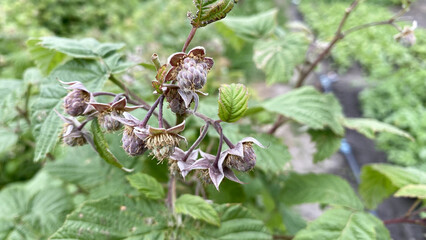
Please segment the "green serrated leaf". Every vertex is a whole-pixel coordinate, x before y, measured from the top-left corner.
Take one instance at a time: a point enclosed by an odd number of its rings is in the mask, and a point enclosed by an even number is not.
[[[239,0],[195,0],[194,3],[197,9],[197,13],[191,16],[191,24],[196,28],[203,27],[209,24],[220,20],[226,17],[227,13],[229,13],[238,1]]]
[[[66,56],[69,56],[74,58],[93,59],[103,58],[115,51],[122,49],[125,45],[122,43],[100,43],[94,39],[90,38],[87,38],[79,40],[57,37],[42,37],[28,40],[27,44],[33,59],[45,75],[49,74],[55,67],[62,63]]]
[[[81,81],[90,91],[99,91],[108,77],[108,74],[103,66],[93,60],[84,60],[74,59],[55,69],[47,78],[43,80],[41,87],[39,98],[32,104],[32,119],[31,117],[33,135],[36,136],[36,143],[34,161],[38,161],[44,159],[49,152],[54,148],[58,140],[62,123],[60,119],[52,109],[56,109],[58,112],[62,112],[61,107],[63,99],[68,92],[61,86],[57,80],[59,79],[66,82],[75,81]]]
[[[164,190],[161,184],[153,177],[147,174],[141,173],[135,173],[137,174],[130,175],[126,177],[130,184],[132,186],[144,194],[147,198],[156,199],[163,199],[165,194],[164,195]]]
[[[296,33],[290,33],[279,39],[260,40],[255,43],[254,48],[253,60],[258,68],[259,69],[266,73],[266,80],[268,84],[280,82],[288,82],[293,75],[295,67],[303,63],[309,42],[307,40],[303,35]]]
[[[373,139],[375,138],[376,133],[383,132],[385,132],[401,136],[409,139],[413,141],[415,141],[414,140],[411,135],[406,132],[399,129],[398,128],[386,123],[382,122],[379,121],[375,119],[357,118],[343,118],[343,122],[342,124],[346,127],[357,131],[367,137]]]
[[[45,239],[59,227],[65,218],[65,215],[71,210],[73,206],[67,193],[63,189],[56,187],[51,187],[31,192],[26,188],[26,184],[19,186],[13,186],[5,188],[0,192],[0,238],[5,240],[22,239]]]
[[[232,84],[230,85],[222,85],[219,90],[219,99],[218,97],[219,108],[218,115],[222,121],[229,122],[234,122],[238,121],[242,117],[243,117],[248,107],[248,98],[249,98],[247,89],[244,85],[240,84]]]
[[[306,125],[312,129],[324,129],[329,128],[337,135],[343,136],[344,132],[344,129],[340,122],[343,117],[342,109],[337,99],[333,95],[327,94],[323,94],[314,89],[313,87],[308,86],[295,90],[293,90],[287,93],[271,99],[262,104],[265,109],[271,112],[281,114],[298,122]]]
[[[125,168],[118,160],[110,150],[107,142],[104,136],[104,134],[97,119],[93,120],[92,121],[91,128],[93,136],[94,145],[99,155],[103,160],[112,165],[127,172],[132,172],[133,170]]]
[[[341,136],[337,135],[330,130],[328,129],[324,129],[326,130],[310,130],[308,131],[310,135],[313,142],[315,142],[316,146],[316,151],[314,155],[314,162],[316,163],[321,161],[329,157],[335,153],[337,152],[340,147],[342,138]]]
[[[373,209],[384,199],[388,197],[399,189],[411,184],[426,184],[426,173],[420,170],[414,168],[394,166],[389,164],[371,164],[363,167],[361,173],[361,182],[359,186],[359,192],[368,208]]]
[[[426,184],[411,184],[413,185],[408,185],[398,190],[394,195],[396,197],[408,197],[413,198],[426,199]]]
[[[275,28],[277,24],[277,17],[278,9],[271,9],[271,10],[254,15],[248,16],[241,16],[229,17],[217,24],[216,26],[221,32],[225,32],[229,31],[241,38],[247,40],[251,41],[266,37],[272,33]]]
[[[332,209],[327,211],[314,221],[309,224],[307,228],[297,233],[294,239],[297,240],[318,240],[316,239],[332,240],[336,239],[343,240],[351,240],[355,239],[360,240],[390,240],[390,235],[386,228],[384,227],[382,222],[371,215],[363,212],[346,210],[344,209]]]
[[[239,205],[235,205],[223,204],[224,205],[215,206],[215,210],[219,215],[221,224],[219,228],[213,225],[206,225],[201,227],[199,231],[202,237],[193,239],[199,239],[203,237],[207,239],[233,239],[256,240],[271,240],[272,237],[261,220],[256,219],[248,210],[243,207]]]
[[[220,226],[220,219],[218,214],[211,204],[207,203],[204,199],[198,196],[188,194],[184,194],[178,198],[175,202],[175,212],[180,213],[187,214],[195,219],[199,219],[207,222],[214,225]]]
[[[313,203],[320,203],[338,206],[343,206],[354,209],[362,210],[364,206],[363,205],[351,187],[345,180],[337,176],[326,174],[305,174],[307,175],[292,174],[289,179],[285,182],[285,186],[282,193],[282,199],[284,203],[294,205],[292,204]]]
[[[48,239],[54,240],[77,239],[81,240],[104,239],[167,239],[167,222],[159,216],[166,211],[162,203],[150,200],[136,200],[122,196],[114,196],[99,200],[86,202],[77,209],[67,216],[66,220],[62,227]]]

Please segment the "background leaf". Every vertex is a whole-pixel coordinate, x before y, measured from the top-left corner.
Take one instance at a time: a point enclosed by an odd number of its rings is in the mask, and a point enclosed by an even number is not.
[[[287,93],[271,99],[262,104],[265,109],[271,112],[279,113],[300,123],[304,124],[313,129],[324,129],[328,126],[336,135],[343,135],[344,131],[343,127],[340,123],[340,120],[343,116],[340,104],[334,96],[327,94],[323,94],[314,89],[313,87],[307,86],[291,91]]]
[[[426,172],[412,168],[395,166],[387,164],[371,164],[363,167],[361,173],[361,182],[359,186],[359,192],[368,208],[372,209],[376,208],[379,203],[401,188],[411,184],[426,184]]]
[[[290,33],[281,38],[277,39],[260,40],[255,43],[254,48],[253,60],[255,63],[257,68],[262,70],[266,75],[266,80],[268,84],[271,84],[279,82],[285,83],[289,81],[293,75],[295,67],[303,63],[308,45],[308,41],[302,34]]]
[[[401,136],[409,139],[414,140],[408,133],[399,129],[398,128],[386,123],[382,122],[379,121],[375,119],[357,118],[344,118],[343,121],[343,125],[348,128],[355,130],[367,137],[373,139],[375,138],[375,134],[379,132],[384,132],[393,134]]]
[[[286,182],[281,196],[284,203],[289,204],[314,203],[320,203],[341,206],[343,206],[354,209],[362,210],[364,206],[363,205],[349,184],[343,179],[337,176],[326,174],[308,174],[302,175],[296,174],[292,174]]]
[[[149,175],[142,173],[135,173],[137,174],[130,175],[126,177],[130,184],[139,191],[143,193],[147,198],[154,199],[163,199],[165,194],[164,195],[164,190],[161,184],[153,177]]]
[[[211,204],[207,203],[204,199],[198,196],[188,194],[184,194],[178,198],[175,202],[175,212],[180,213],[186,214],[196,219],[200,219],[214,225],[220,226],[220,220],[218,214]]]
[[[266,37],[272,33],[277,24],[277,17],[278,9],[271,9],[271,10],[254,15],[246,16],[231,16],[216,24],[217,29],[222,33],[227,32],[231,32],[235,35],[242,38],[242,39],[251,41]]]
[[[78,239],[82,240],[95,239],[166,239],[164,230],[167,226],[163,221],[159,221],[161,218],[154,217],[160,215],[165,211],[163,204],[149,200],[135,200],[122,196],[115,196],[100,200],[86,202],[77,209],[67,216],[65,223],[57,232],[49,238],[53,240],[66,239]]]
[[[341,143],[342,137],[338,135],[337,135],[330,130],[329,129],[323,130],[312,130],[312,129],[307,132],[311,135],[311,139],[316,145],[316,151],[313,157],[314,157],[314,163],[319,162],[331,156],[339,150]]]
[[[219,110],[218,114],[221,120],[228,122],[235,122],[239,120],[243,116],[247,109],[248,103],[248,90],[244,85],[240,84],[232,84],[230,85],[224,85],[220,87],[219,92],[219,97],[218,101],[219,105]]]
[[[390,239],[389,233],[381,221],[380,221],[371,215],[363,212],[353,211],[342,209],[332,209],[327,211],[314,221],[309,224],[307,228],[297,233],[294,239],[297,240],[315,240],[319,239],[330,240],[334,239],[347,240],[351,240],[355,239],[360,240],[379,240]]]
[[[426,184],[412,184],[405,186],[398,190],[394,195],[396,197],[408,197],[413,198],[426,199]]]

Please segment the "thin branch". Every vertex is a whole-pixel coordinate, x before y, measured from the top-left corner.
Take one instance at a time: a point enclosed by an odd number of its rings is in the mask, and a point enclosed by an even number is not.
[[[146,127],[147,124],[154,111],[157,107],[160,102],[164,99],[164,95],[161,95],[154,103],[148,111],[147,114],[140,125],[142,127]]]
[[[219,123],[217,122],[215,122],[215,129],[216,129],[220,136],[219,140],[219,144],[217,153],[215,161],[213,164],[218,167],[220,156],[221,158],[221,154],[223,143],[223,132],[221,127]]]
[[[190,32],[182,49],[182,52],[186,52],[187,48],[192,40],[197,30],[197,28],[195,27],[193,27]]]
[[[208,122],[203,128],[203,130],[200,135],[194,143],[187,152],[183,159],[181,160],[184,162],[186,162],[187,159],[194,149],[200,144],[207,134],[209,127],[210,124]]]
[[[163,128],[163,109],[164,95],[160,96],[161,99],[159,103],[159,114],[158,116],[159,128]]]
[[[176,177],[174,172],[173,171],[170,175],[170,177],[168,185],[168,191],[167,195],[166,204],[170,211],[174,214],[174,205],[176,197]]]
[[[386,225],[402,223],[416,224],[417,225],[426,226],[426,219],[411,219],[404,217],[403,218],[399,218],[393,219],[385,220],[382,222]]]
[[[91,94],[95,97],[103,95],[108,96],[114,96],[114,98],[117,94],[109,92],[94,92]]]
[[[421,199],[417,199],[411,206],[404,216],[405,217],[410,217],[413,212],[417,206],[421,203]]]
[[[147,107],[145,108],[150,108],[149,104],[142,99],[135,93],[129,89],[128,89],[126,85],[124,84],[113,75],[110,75],[109,79],[120,88],[125,91],[128,96],[129,94],[129,96],[137,101],[139,105],[143,105]]]

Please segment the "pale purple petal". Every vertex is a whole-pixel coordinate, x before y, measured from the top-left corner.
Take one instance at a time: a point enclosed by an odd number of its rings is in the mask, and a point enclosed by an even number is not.
[[[243,143],[246,142],[251,142],[257,145],[262,148],[264,148],[266,147],[262,145],[259,141],[252,137],[247,137],[243,139],[239,142]]]
[[[184,100],[185,106],[187,109],[191,103],[191,100],[192,102],[194,95],[193,97],[193,92],[189,91],[190,92],[186,92],[180,89],[178,89],[178,92],[181,97]]]
[[[104,112],[110,109],[112,107],[108,104],[93,102],[88,103],[96,109],[96,111],[100,112]]]
[[[127,103],[127,102],[126,98],[124,98],[120,99],[120,100],[116,102],[111,105],[112,108],[118,110],[124,110]]]
[[[217,169],[218,168],[211,166],[213,167],[209,168],[209,174],[212,181],[218,191],[219,191],[219,186],[224,177],[224,174]]]
[[[241,184],[245,184],[246,183],[242,182],[237,178],[232,170],[226,167],[222,170],[224,170],[224,176],[230,180]]]
[[[241,141],[237,143],[234,148],[229,149],[228,152],[229,154],[241,157],[245,156],[244,155],[244,150],[243,146],[242,141]]]

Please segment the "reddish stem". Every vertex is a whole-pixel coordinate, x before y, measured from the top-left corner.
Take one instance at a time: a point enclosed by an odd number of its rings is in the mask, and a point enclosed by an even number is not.
[[[186,52],[187,48],[192,40],[197,30],[197,28],[195,27],[193,27],[190,32],[184,45],[182,49],[182,52]]]

